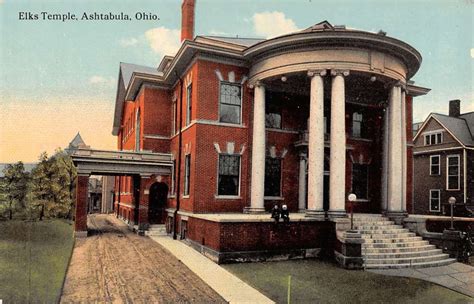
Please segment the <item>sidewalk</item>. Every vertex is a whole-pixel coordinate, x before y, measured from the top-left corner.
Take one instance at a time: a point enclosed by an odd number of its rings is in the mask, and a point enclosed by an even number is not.
[[[274,303],[274,302],[232,274],[182,242],[174,240],[167,236],[151,236],[152,239],[168,250],[213,289],[227,301],[230,303]]]
[[[474,267],[460,263],[454,263],[452,264],[438,267],[422,268],[415,269],[411,268],[397,269],[371,269],[367,271],[379,274],[394,276],[409,277],[416,278],[435,283],[466,295],[474,298]]]

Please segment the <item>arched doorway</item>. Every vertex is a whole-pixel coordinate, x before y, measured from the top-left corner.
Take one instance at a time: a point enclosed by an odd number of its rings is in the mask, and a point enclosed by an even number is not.
[[[168,187],[166,183],[160,182],[156,182],[150,187],[149,196],[149,205],[148,216],[150,224],[163,224],[165,221],[165,211],[168,193]]]

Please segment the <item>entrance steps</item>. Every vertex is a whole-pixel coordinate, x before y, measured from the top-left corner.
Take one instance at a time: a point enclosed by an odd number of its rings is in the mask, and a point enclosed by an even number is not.
[[[167,235],[166,228],[164,224],[152,224],[154,225],[150,225],[149,228],[145,233],[146,236],[165,236]]]
[[[451,259],[448,254],[444,254],[441,249],[437,249],[434,245],[431,245],[420,237],[399,225],[394,224],[394,222],[379,214],[354,214],[354,228],[360,232],[364,242],[362,245],[362,255],[364,259],[364,267],[372,269],[397,268],[406,268],[410,267],[415,268],[429,267],[447,265],[455,262],[455,259]]]

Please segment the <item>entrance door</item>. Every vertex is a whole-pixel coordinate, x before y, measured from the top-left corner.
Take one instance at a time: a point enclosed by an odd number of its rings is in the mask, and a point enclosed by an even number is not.
[[[168,193],[168,187],[165,183],[161,182],[156,182],[150,187],[149,198],[149,210],[148,214],[149,218],[149,224],[164,224],[165,211]]]

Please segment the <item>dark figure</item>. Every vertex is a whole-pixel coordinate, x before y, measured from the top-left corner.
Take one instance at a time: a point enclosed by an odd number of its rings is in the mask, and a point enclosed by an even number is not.
[[[288,223],[290,219],[289,216],[289,212],[287,206],[288,205],[283,205],[282,208],[281,213],[281,217],[285,223]]]
[[[274,219],[276,223],[278,223],[280,218],[280,211],[278,205],[275,205],[272,210],[271,217],[272,218]]]

